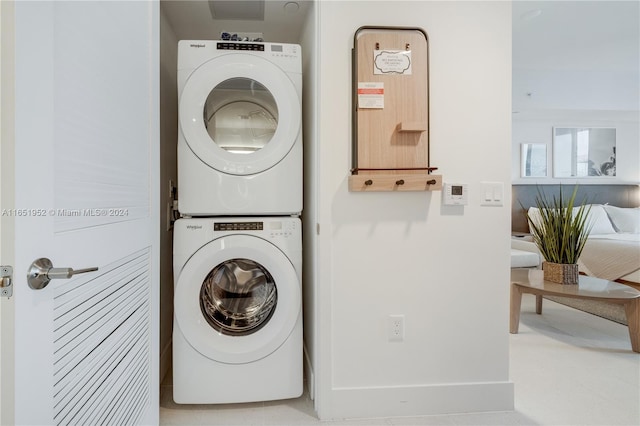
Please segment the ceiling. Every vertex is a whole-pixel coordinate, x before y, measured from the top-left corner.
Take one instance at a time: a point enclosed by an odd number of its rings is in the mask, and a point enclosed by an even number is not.
[[[640,66],[640,3],[636,1],[514,1],[513,6],[513,68],[553,69],[630,70],[637,72]]]
[[[312,1],[308,0],[284,1],[275,0],[257,1],[220,1],[214,0],[210,2],[205,0],[161,0],[161,7],[179,40],[211,40],[220,39],[221,32],[240,33],[262,33],[264,41],[270,41],[290,43],[299,43],[301,31]],[[228,19],[229,15],[240,18],[244,14],[243,9],[255,8],[254,6],[263,7],[264,19]],[[217,12],[227,19],[214,19],[213,14]]]
[[[635,111],[635,117],[640,107],[640,1],[514,1],[512,11],[512,75],[513,93],[512,104],[514,112],[525,113],[544,111],[570,110],[612,112]]]
[[[513,68],[564,69],[606,69],[639,71],[640,63],[640,13],[638,1],[513,1]],[[220,39],[220,32],[256,32],[263,33],[265,41],[298,42],[302,27],[313,0],[220,1],[192,0],[162,0],[161,5],[178,39]],[[264,20],[213,19],[210,3],[229,10],[234,4],[238,11],[252,4],[262,4],[264,8]]]
[[[639,110],[640,89],[640,1],[558,1],[512,1],[514,105],[519,109],[531,101],[531,94],[536,95],[539,102],[536,106],[541,108],[546,100],[569,94],[575,105],[587,105],[581,98],[585,85],[590,90],[596,86],[601,86],[600,91],[607,99],[602,109]],[[219,0],[161,0],[162,9],[179,40],[219,39],[221,32],[260,33],[265,41],[299,43],[302,29],[314,0],[223,1]],[[245,19],[214,19],[211,10],[242,14],[243,10],[257,4],[263,7],[264,18],[255,20]],[[597,102],[590,102],[599,96],[592,94],[588,108],[598,109]],[[584,76],[585,81],[577,81]]]

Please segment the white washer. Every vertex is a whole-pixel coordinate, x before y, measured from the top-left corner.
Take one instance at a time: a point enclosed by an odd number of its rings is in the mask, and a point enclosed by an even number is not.
[[[290,217],[272,218],[246,217],[242,218],[202,218],[180,219],[174,224],[174,280],[173,389],[175,402],[204,404],[249,402],[293,398],[302,395],[303,377],[303,355],[301,277],[302,262],[301,224],[299,219]]]
[[[302,126],[301,100],[302,94],[301,47],[294,44],[216,41],[183,41],[178,44],[178,85],[179,107],[178,164],[178,186],[179,210],[185,216],[256,215],[282,215],[299,214],[302,209]]]

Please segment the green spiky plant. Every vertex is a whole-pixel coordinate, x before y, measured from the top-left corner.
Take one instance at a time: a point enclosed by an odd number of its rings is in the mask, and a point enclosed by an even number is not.
[[[587,221],[590,207],[582,203],[574,214],[573,212],[578,186],[574,187],[572,194],[565,203],[561,186],[558,196],[549,197],[538,188],[536,200],[536,204],[539,211],[539,218],[533,218],[526,214],[534,242],[547,262],[563,264],[576,264],[582,252],[593,225]]]

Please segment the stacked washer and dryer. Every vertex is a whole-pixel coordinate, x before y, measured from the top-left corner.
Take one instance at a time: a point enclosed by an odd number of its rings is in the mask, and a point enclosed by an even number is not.
[[[174,224],[174,287],[173,384],[174,400],[179,403],[234,403],[292,398],[302,395],[303,376],[302,359],[302,239],[300,217],[302,206],[302,177],[301,50],[299,45],[261,42],[205,41],[180,41],[178,48],[179,133],[178,146],[178,209],[182,217]]]

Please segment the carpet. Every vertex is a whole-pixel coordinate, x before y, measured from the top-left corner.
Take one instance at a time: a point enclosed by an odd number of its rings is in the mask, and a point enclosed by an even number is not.
[[[594,315],[599,316],[624,325],[628,325],[624,307],[620,305],[599,301],[575,299],[553,296],[544,296],[544,298]]]

